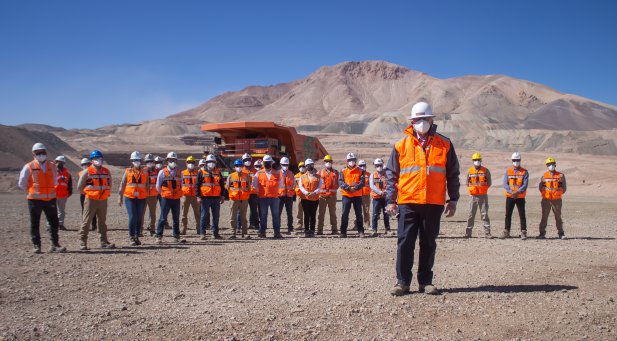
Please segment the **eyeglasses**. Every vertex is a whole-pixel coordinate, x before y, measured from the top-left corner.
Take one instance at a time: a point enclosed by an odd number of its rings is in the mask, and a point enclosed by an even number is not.
[[[416,118],[411,120],[411,121],[413,124],[423,121],[430,122],[430,118],[426,117],[422,118]]]
[[[34,154],[38,156],[41,155],[47,155],[47,152],[43,151],[38,151],[34,153]]]

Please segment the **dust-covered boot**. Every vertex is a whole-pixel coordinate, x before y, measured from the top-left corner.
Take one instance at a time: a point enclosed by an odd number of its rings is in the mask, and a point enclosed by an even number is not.
[[[526,230],[521,230],[521,234],[520,236],[521,240],[526,240],[527,238],[527,234]]]
[[[510,237],[510,231],[504,229],[500,237],[498,238],[502,239],[505,239]]]
[[[472,228],[466,228],[466,230],[464,238],[471,238],[472,236]]]

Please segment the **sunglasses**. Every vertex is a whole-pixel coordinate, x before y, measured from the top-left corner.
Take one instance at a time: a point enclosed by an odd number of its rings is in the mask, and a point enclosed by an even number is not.
[[[35,152],[35,155],[39,156],[40,155],[47,155],[47,152],[43,151],[38,151],[40,152]]]

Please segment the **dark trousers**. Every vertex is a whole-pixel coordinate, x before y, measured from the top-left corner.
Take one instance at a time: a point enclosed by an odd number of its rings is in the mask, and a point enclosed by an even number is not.
[[[419,234],[419,259],[417,280],[420,285],[432,284],[433,274],[432,270],[434,263],[436,248],[436,241],[440,228],[440,218],[444,210],[444,206],[429,204],[404,204],[399,206],[400,215],[398,221],[398,227],[397,231],[398,239],[396,270],[398,283],[404,285],[410,285],[412,278],[412,270],[414,259],[414,252],[416,240]]]
[[[202,197],[201,200],[200,230],[201,235],[205,235],[207,227],[210,226],[213,234],[219,234],[219,224],[221,200],[221,196],[209,196],[207,197]],[[212,212],[212,221],[211,226],[210,224],[210,215]]]
[[[85,198],[85,194],[81,194],[80,197],[81,211],[83,215],[84,204]],[[95,215],[92,221],[92,225],[91,223],[92,228],[91,228],[93,231],[96,230],[97,223],[97,219]]]
[[[279,220],[281,220],[283,209],[284,207],[287,217],[287,225],[288,231],[293,231],[293,215],[292,211],[293,207],[293,197],[280,197],[279,200]]]
[[[252,226],[258,228],[260,225],[260,216],[259,209],[260,211],[259,203],[259,199],[257,194],[250,194],[248,201],[249,205],[249,222],[250,226]]]
[[[47,219],[49,226],[48,230],[52,244],[55,246],[59,245],[58,228],[59,223],[56,203],[56,199],[48,200],[50,201],[28,199],[28,205],[30,217],[30,233],[33,245],[41,246],[40,229],[40,223],[41,213],[44,213]]]
[[[146,199],[130,198],[124,197],[124,203],[127,210],[128,216],[128,227],[130,238],[139,237],[141,228],[143,224],[143,211],[144,213]]]
[[[180,234],[179,228],[180,222],[180,199],[173,199],[161,198],[161,214],[158,223],[157,227],[156,236],[160,238],[163,235],[164,225],[167,220],[167,216],[171,210],[173,222],[173,236],[178,238]]]
[[[342,196],[342,207],[341,230],[341,234],[346,235],[349,221],[349,215],[352,205],[354,210],[356,221],[356,228],[360,234],[364,232],[363,223],[362,200],[361,196],[352,197]]]
[[[315,233],[316,219],[317,211],[319,204],[319,200],[313,200],[301,199],[301,203],[303,210],[304,218],[303,216],[304,222],[304,228],[305,232],[309,231]]]
[[[508,197],[506,198],[505,213],[505,229],[510,232],[511,227],[511,223],[514,207],[516,205],[519,215],[520,219],[521,231],[527,231],[526,225],[525,202],[525,198],[519,198],[515,199]]]
[[[386,207],[387,203],[385,198],[381,198],[377,199],[373,198],[372,201],[373,210],[372,211],[372,222],[371,229],[376,232],[378,228],[378,222],[380,214],[383,215],[385,231],[389,231],[390,229],[389,217],[386,212]]]

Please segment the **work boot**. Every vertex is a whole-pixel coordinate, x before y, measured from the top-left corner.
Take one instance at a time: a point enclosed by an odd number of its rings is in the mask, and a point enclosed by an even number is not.
[[[424,293],[428,295],[439,295],[440,293],[440,292],[434,285],[430,284],[425,284],[427,285],[419,285],[419,292]]]
[[[347,234],[345,233],[341,233],[339,237],[340,238],[347,238]]]
[[[90,249],[87,247],[87,243],[85,242],[81,242],[80,247],[79,249],[83,251],[86,251]]]
[[[104,249],[115,249],[115,244],[110,243],[106,241],[107,242],[101,242],[100,247]]]
[[[283,239],[283,236],[279,233],[278,233],[274,235],[274,239]]]
[[[204,235],[201,235],[200,240],[207,240],[207,238],[206,234],[202,234]]]
[[[545,234],[540,234],[535,238],[538,239],[546,239]]]
[[[63,225],[59,225],[58,228],[60,230],[66,231],[67,230],[65,226]]]
[[[136,245],[138,246],[142,245],[142,243],[138,237],[136,237],[135,240]]]
[[[261,231],[258,235],[259,238],[266,238],[266,234],[265,232],[261,233]]]
[[[213,238],[219,240],[223,239],[218,232],[214,232],[216,233],[213,233]]]
[[[503,230],[502,234],[499,238],[501,239],[505,239],[510,237],[510,231],[506,230]]]
[[[332,230],[330,233],[330,235],[338,235],[338,230]]]
[[[157,244],[161,244],[162,242],[162,237],[158,236],[155,236],[155,243]]]
[[[155,235],[155,231],[153,230],[149,230],[150,237],[156,236]]]
[[[494,237],[494,235],[493,237],[490,231],[490,229],[485,229],[485,233],[484,235],[486,239],[493,239]]]
[[[472,229],[470,228],[466,228],[466,230],[464,238],[471,238],[472,236]]]
[[[134,237],[131,237],[130,240],[130,246],[136,246],[137,244]]]
[[[237,238],[235,234],[234,234],[230,236],[229,239],[236,239]]]
[[[521,233],[520,238],[522,239],[520,240],[525,240],[527,239],[527,235],[526,230],[522,230]]]
[[[564,235],[566,234],[561,234],[560,236],[559,234],[559,239],[564,240],[565,240],[568,238]]]
[[[179,244],[183,244],[187,242],[186,241],[185,239],[181,239],[179,236],[175,236],[174,238],[174,242]]]
[[[63,253],[67,250],[66,249],[65,247],[62,247],[58,244],[54,245],[52,245],[49,250],[49,252],[54,252]]]
[[[377,237],[378,235],[377,230],[372,230],[371,237]]]
[[[288,228],[287,235],[291,235],[293,233],[294,229],[292,228],[290,228],[289,230]]]
[[[390,291],[391,295],[396,296],[402,296],[409,293],[410,286],[397,283],[394,288]]]
[[[317,230],[316,235],[324,235],[323,231],[318,231]]]
[[[365,236],[364,232],[360,232],[358,235],[359,238],[365,238]]]
[[[181,231],[180,230],[180,235],[186,235],[187,231],[187,227],[183,227]]]
[[[39,245],[34,245],[33,248],[33,253],[38,254],[42,253],[41,252],[41,246]]]

